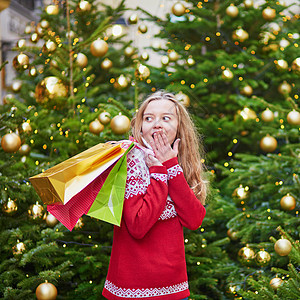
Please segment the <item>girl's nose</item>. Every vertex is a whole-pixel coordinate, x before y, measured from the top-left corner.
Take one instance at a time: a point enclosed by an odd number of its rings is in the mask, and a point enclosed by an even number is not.
[[[161,124],[160,119],[156,119],[153,127],[156,128],[162,128]]]

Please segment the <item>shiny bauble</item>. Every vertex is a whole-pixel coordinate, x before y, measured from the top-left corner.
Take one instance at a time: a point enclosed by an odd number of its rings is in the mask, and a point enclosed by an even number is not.
[[[276,64],[276,68],[280,71],[283,71],[288,70],[288,64],[285,60],[281,59],[279,60],[274,64]]]
[[[167,66],[169,63],[169,57],[165,55],[161,57],[161,63],[163,66]]]
[[[290,241],[286,239],[282,238],[278,240],[277,240],[275,244],[274,245],[275,252],[281,256],[288,256],[292,249],[292,245]]]
[[[11,89],[16,93],[17,93],[21,90],[22,86],[22,81],[20,80],[15,80],[12,82]]]
[[[31,127],[30,123],[26,122],[23,122],[21,126],[22,127],[22,131],[26,133],[28,133],[32,131],[32,127]]]
[[[37,102],[48,107],[55,106],[57,106],[57,108],[61,107],[65,105],[65,101],[68,94],[68,89],[62,82],[59,78],[52,76],[50,76],[45,78],[36,86],[35,93],[35,97]]]
[[[29,66],[28,72],[29,76],[34,77],[38,76],[37,75],[37,71],[36,67],[32,66],[30,68]]]
[[[272,122],[274,119],[274,114],[271,110],[267,108],[266,110],[262,112],[261,117],[264,122]]]
[[[241,28],[239,28],[235,30],[232,35],[233,40],[236,40],[240,42],[243,42],[249,38],[249,36],[248,32],[247,32],[243,29]]]
[[[186,9],[184,5],[180,2],[176,2],[172,7],[172,13],[176,16],[182,16],[185,12]]]
[[[87,66],[88,62],[88,59],[86,55],[82,53],[78,53],[76,59],[76,63],[79,67],[83,68]]]
[[[253,7],[253,0],[245,0],[244,3],[245,8],[248,9]]]
[[[15,255],[19,255],[23,253],[26,249],[25,244],[23,242],[17,241],[17,243],[12,249],[13,254]]]
[[[300,57],[299,57],[295,59],[294,59],[291,65],[291,68],[294,73],[300,75]]]
[[[190,56],[187,60],[187,62],[188,66],[192,66],[196,63],[194,59],[191,57]]]
[[[231,70],[227,68],[228,69],[223,70],[222,75],[222,79],[226,81],[230,81],[232,80],[234,76]]]
[[[270,262],[271,258],[270,254],[266,251],[264,250],[262,250],[258,252],[257,253],[255,257],[255,258],[257,265],[261,266],[265,266]]]
[[[161,42],[158,40],[154,40],[152,43],[152,47],[153,47],[155,51],[156,49],[156,51],[161,49]]]
[[[24,31],[25,34],[30,34],[32,31],[32,26],[30,25],[26,25]]]
[[[137,24],[137,23],[139,19],[137,14],[135,13],[133,13],[133,14],[129,16],[128,20],[129,24]]]
[[[295,110],[293,110],[289,112],[287,116],[287,122],[291,125],[296,125],[296,126],[300,125],[300,113],[297,111]]]
[[[38,221],[42,219],[43,219],[44,215],[44,210],[43,206],[36,202],[36,204],[30,206],[28,210],[28,215],[31,220]]]
[[[232,18],[234,18],[238,16],[239,12],[238,8],[233,4],[229,4],[231,5],[227,7],[226,10],[226,14]]]
[[[104,130],[104,125],[100,123],[101,122],[97,119],[96,119],[90,123],[89,126],[89,131],[94,134],[97,135]]]
[[[83,12],[86,12],[91,10],[91,5],[88,1],[82,0],[81,0],[78,5],[79,10]]]
[[[46,52],[53,52],[55,51],[57,47],[56,43],[50,40],[49,40],[44,44],[43,49],[43,51]]]
[[[50,227],[54,227],[58,222],[58,220],[50,213],[49,213],[46,218],[46,220],[45,220],[47,225]]]
[[[254,110],[251,109],[247,107],[242,108],[244,109],[238,111],[238,113],[245,121],[253,119],[256,119],[257,117],[257,116]]]
[[[179,56],[177,52],[173,50],[171,50],[168,54],[169,60],[170,62],[174,62],[178,60],[179,58]]]
[[[38,34],[37,33],[33,33],[30,38],[31,42],[33,43],[37,43],[40,38]]]
[[[111,120],[111,116],[110,113],[103,111],[105,112],[100,113],[99,117],[98,115],[98,119],[103,125],[107,125]]]
[[[57,15],[59,13],[59,9],[58,5],[48,5],[45,9],[46,13],[49,15]]]
[[[8,153],[12,153],[18,151],[21,145],[21,140],[19,136],[15,133],[8,133],[3,136],[1,140],[1,145],[4,151]]]
[[[252,264],[255,258],[255,253],[251,248],[247,247],[244,247],[240,249],[238,253],[238,260],[244,265],[248,266]]]
[[[15,98],[13,94],[6,94],[3,98],[3,104],[7,104],[10,103],[10,99],[14,99]]]
[[[143,23],[138,26],[138,31],[143,34],[145,34],[148,30],[147,26]]]
[[[273,290],[277,290],[283,283],[283,280],[282,279],[278,277],[275,277],[271,279],[270,284],[270,285]]]
[[[101,57],[105,55],[107,53],[108,49],[108,45],[104,40],[98,39],[94,41],[93,41],[90,47],[91,54],[96,57]]]
[[[150,75],[150,71],[148,67],[142,64],[138,64],[138,65],[135,71],[135,75],[136,79],[143,81],[147,79]]]
[[[57,288],[52,283],[46,282],[39,285],[36,290],[36,294],[37,300],[55,300],[57,296]]]
[[[9,216],[10,216],[14,215],[17,211],[18,209],[18,205],[17,207],[16,201],[14,201],[10,199],[2,205],[2,209],[3,213]]]
[[[29,155],[31,148],[28,144],[23,144],[19,149],[19,151],[18,151],[21,156],[25,156]]]
[[[265,8],[262,12],[262,14],[263,18],[267,21],[270,21],[274,19],[276,16],[276,10],[269,7]]]
[[[285,81],[281,83],[278,87],[278,92],[283,95],[285,95],[289,94],[292,90],[292,86],[288,83]]]
[[[285,39],[281,39],[279,43],[280,48],[284,48],[283,49],[289,46],[290,44],[290,42]]]
[[[180,92],[175,95],[175,99],[179,102],[183,104],[184,106],[188,107],[190,104],[190,100],[189,96],[180,91]]]
[[[112,68],[113,64],[111,60],[107,58],[105,58],[102,62],[101,64],[101,68],[104,70],[110,70],[108,69]]]
[[[142,60],[147,61],[149,60],[149,54],[147,52],[143,52],[140,57],[141,57]]]
[[[130,128],[130,120],[127,116],[119,114],[119,115],[116,116],[111,120],[110,125],[114,134],[120,135],[124,134],[128,132]]]
[[[273,152],[276,150],[277,146],[277,141],[274,137],[270,136],[266,136],[262,138],[260,142],[260,147],[263,151],[268,153]]]
[[[130,57],[135,53],[135,49],[131,46],[129,46],[124,49],[124,53],[126,57]]]
[[[248,199],[250,195],[249,187],[243,187],[243,185],[240,185],[239,187],[234,190],[232,196],[234,199],[239,201]]]
[[[47,29],[50,25],[48,21],[46,20],[41,20],[40,25],[43,29]]]
[[[229,240],[236,241],[238,239],[237,234],[238,233],[232,230],[233,229],[228,229],[227,234],[227,236],[231,239]]]
[[[17,43],[17,47],[20,48],[22,48],[26,46],[26,40],[24,39],[20,39]]]
[[[252,95],[253,91],[252,87],[249,85],[247,85],[243,87],[240,91],[242,95],[248,96],[248,97]]]
[[[14,68],[18,71],[22,71],[28,68],[29,64],[29,58],[26,54],[20,53],[19,55],[15,56],[13,60],[13,64]]]
[[[114,88],[118,90],[122,90],[127,88],[129,86],[130,80],[122,74],[116,79],[116,81],[114,83]]]
[[[283,196],[280,201],[280,205],[282,209],[286,211],[290,211],[294,209],[295,209],[296,205],[296,199],[292,196],[290,194],[286,194],[288,195]]]

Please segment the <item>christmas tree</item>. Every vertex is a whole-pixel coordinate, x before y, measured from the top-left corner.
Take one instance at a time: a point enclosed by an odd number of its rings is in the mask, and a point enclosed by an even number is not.
[[[297,238],[299,223],[296,205],[299,194],[299,133],[300,115],[297,101],[299,97],[299,43],[297,5],[292,3],[288,6],[280,1],[267,1],[259,5],[246,1],[189,1],[172,4],[165,18],[157,18],[141,8],[144,18],[161,24],[161,32],[155,37],[162,40],[159,48],[156,44],[154,48],[161,56],[161,67],[150,71],[159,75],[167,90],[171,90],[188,106],[201,133],[207,150],[207,166],[212,175],[212,194],[207,206],[207,213],[202,228],[195,232],[186,232],[186,250],[192,299],[225,299],[241,295],[255,299],[273,298],[276,293],[287,299],[299,298],[299,277],[296,270],[300,259],[295,253],[299,248]],[[285,249],[292,249],[289,268],[287,254],[282,258],[273,243],[281,237],[285,237]],[[269,283],[273,276],[283,276],[293,278],[288,284],[274,290]],[[259,286],[267,290],[266,294],[261,294]],[[280,226],[284,227],[281,233],[275,230]],[[264,283],[259,283],[260,276],[265,278]],[[246,280],[250,278],[251,284]]]
[[[120,34],[126,9],[123,0],[114,8],[91,1],[55,1],[42,9],[39,24],[29,24],[25,29],[25,33],[14,48],[16,55],[12,63],[17,72],[10,91],[5,97],[1,112],[0,184],[1,188],[1,273],[0,296],[5,299],[33,299],[36,292],[38,299],[51,298],[58,292],[59,297],[67,299],[93,299],[100,297],[108,266],[111,247],[113,226],[85,215],[78,221],[73,232],[70,232],[51,215],[47,213],[46,208],[29,182],[29,177],[38,174],[63,161],[99,143],[127,139],[130,126],[130,120],[137,104],[137,87],[146,93],[151,92],[148,84],[143,81],[149,76],[147,67],[140,71],[135,49],[125,34]]]

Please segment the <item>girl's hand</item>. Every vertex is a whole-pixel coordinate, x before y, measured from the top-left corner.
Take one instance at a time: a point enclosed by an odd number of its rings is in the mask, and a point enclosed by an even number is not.
[[[166,161],[172,158],[177,157],[178,153],[178,150],[180,139],[176,139],[172,148],[168,141],[167,137],[165,133],[161,131],[158,131],[154,133],[154,139],[150,140],[149,142],[155,154],[155,157],[161,164]]]
[[[146,154],[145,159],[146,164],[148,167],[149,169],[152,166],[162,166],[162,163],[156,158],[152,155],[150,154]]]

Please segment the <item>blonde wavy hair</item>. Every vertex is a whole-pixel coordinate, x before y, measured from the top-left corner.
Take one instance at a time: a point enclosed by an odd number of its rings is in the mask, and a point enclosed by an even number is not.
[[[176,108],[178,119],[178,126],[176,138],[180,138],[178,156],[178,160],[183,170],[183,172],[188,184],[202,204],[205,204],[208,183],[204,178],[204,165],[201,161],[201,157],[203,158],[204,154],[203,147],[199,140],[200,140],[196,129],[186,108],[178,101],[172,93],[162,91],[158,91],[149,96],[143,101],[131,122],[131,130],[133,136],[139,144],[145,146],[142,139],[142,131],[143,115],[146,108],[150,102],[158,100],[168,100],[174,103]]]

